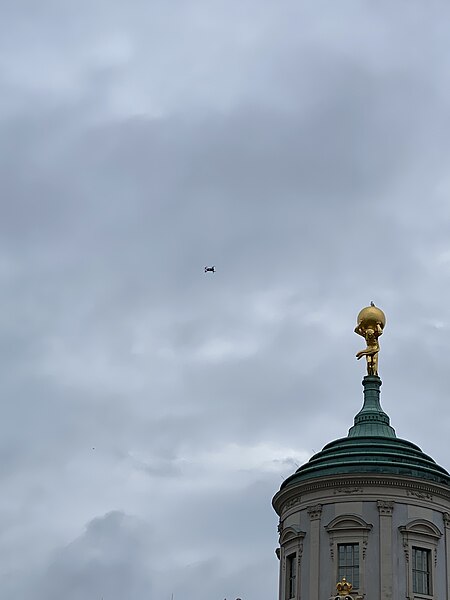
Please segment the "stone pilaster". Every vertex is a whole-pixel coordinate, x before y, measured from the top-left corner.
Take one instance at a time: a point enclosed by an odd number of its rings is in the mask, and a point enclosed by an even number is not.
[[[320,570],[320,527],[322,508],[321,503],[313,506],[309,506],[307,510],[310,518],[310,569],[309,600],[319,600]]]
[[[393,567],[392,544],[392,513],[394,506],[394,502],[390,501],[378,500],[377,505],[379,512],[379,523],[380,545],[379,551],[380,577],[380,597],[384,600],[392,600],[393,596]]]
[[[443,515],[445,535],[445,556],[446,562],[445,560],[446,568],[446,600],[450,600],[450,513],[444,513]]]

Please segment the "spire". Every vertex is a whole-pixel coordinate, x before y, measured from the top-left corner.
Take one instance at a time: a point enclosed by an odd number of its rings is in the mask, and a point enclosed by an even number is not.
[[[363,378],[364,398],[363,407],[354,419],[354,426],[349,429],[348,437],[370,436],[396,438],[395,430],[390,425],[390,421],[389,417],[382,409],[380,403],[380,388],[382,383],[380,378],[375,375],[368,375]]]

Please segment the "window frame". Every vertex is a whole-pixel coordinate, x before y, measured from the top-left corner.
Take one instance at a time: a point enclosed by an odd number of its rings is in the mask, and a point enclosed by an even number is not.
[[[432,596],[433,594],[434,582],[432,576],[432,552],[429,548],[425,548],[412,545],[412,576],[413,594]],[[416,579],[415,574],[417,573],[421,575],[425,575],[426,587],[427,591],[425,592],[414,589]],[[417,553],[424,553],[426,564],[426,570],[418,569],[416,564],[417,560]]]
[[[358,544],[359,548],[359,587],[353,586],[352,593],[360,596],[364,596],[366,592],[365,587],[365,557],[369,538],[369,534],[373,528],[373,525],[366,522],[360,516],[353,514],[343,514],[333,519],[325,528],[329,536],[330,553],[333,566],[331,570],[330,588],[331,594],[334,598],[336,582],[339,580],[339,567],[338,546],[342,544],[348,545],[353,544]]]
[[[403,526],[399,527],[402,539],[405,556],[406,570],[406,587],[407,591],[406,596],[412,600],[434,600],[436,596],[436,586],[437,548],[442,533],[435,524],[423,519],[416,519]],[[431,594],[426,594],[418,592],[414,592],[413,567],[413,548],[429,551],[430,567],[430,588]]]
[[[358,590],[360,586],[361,560],[361,549],[359,543],[337,542],[337,566],[338,570],[337,581],[341,581],[344,576],[347,581],[351,583],[355,590]],[[344,565],[340,564],[341,556],[340,548],[345,548],[344,553],[347,554],[347,548],[352,548],[352,565]],[[357,583],[355,580],[355,576],[350,576],[348,573],[349,570],[354,571],[356,567],[357,571]],[[355,549],[357,549],[357,565],[355,558]]]
[[[298,530],[293,527],[287,527],[282,529],[279,540],[280,548],[280,586],[281,584],[280,597],[284,600],[300,600],[301,596],[301,562],[303,551],[303,541],[306,533]],[[289,584],[288,559],[293,556],[293,561],[292,565],[295,570],[295,596],[288,598]]]
[[[292,600],[296,598],[297,594],[297,551],[287,555],[286,558],[286,592],[285,596],[286,600]]]

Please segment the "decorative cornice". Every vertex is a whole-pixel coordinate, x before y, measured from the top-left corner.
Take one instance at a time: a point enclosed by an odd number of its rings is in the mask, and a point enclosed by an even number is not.
[[[340,490],[356,488],[361,488],[364,484],[364,492],[367,493],[367,487],[392,487],[404,490],[407,495],[418,500],[431,501],[426,495],[428,495],[433,498],[433,502],[438,502],[438,498],[447,501],[450,505],[450,488],[436,483],[426,483],[422,480],[404,477],[390,477],[385,475],[378,477],[371,475],[369,478],[362,475],[357,477],[326,477],[308,481],[301,482],[297,485],[279,491],[273,498],[273,505],[276,511],[279,515],[283,513],[301,502],[301,496],[313,492],[324,490],[328,490],[334,494],[336,490]],[[345,491],[339,492],[339,494],[345,495]],[[418,494],[424,494],[423,498],[418,496]]]
[[[380,515],[384,515],[391,516],[394,506],[394,502],[390,501],[378,500],[377,503],[377,507],[379,511]]]
[[[307,507],[307,511],[311,521],[313,520],[317,520],[321,518],[322,509],[322,505],[321,504],[317,504],[312,506]]]

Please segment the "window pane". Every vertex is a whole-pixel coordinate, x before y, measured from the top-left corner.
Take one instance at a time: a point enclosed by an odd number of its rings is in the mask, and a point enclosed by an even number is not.
[[[338,576],[340,580],[344,576],[348,582],[352,584],[353,587],[356,591],[359,587],[359,544],[338,544]]]
[[[431,587],[431,571],[430,567],[431,563],[431,551],[426,549],[414,547],[412,549],[412,565],[413,587],[413,592],[423,594],[430,595],[432,594]]]
[[[296,555],[292,554],[287,557],[287,587],[286,585],[287,591],[287,599],[289,600],[296,597]]]

